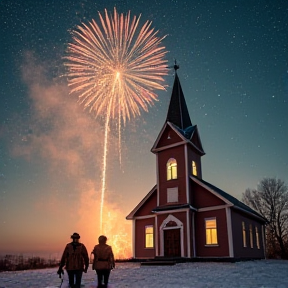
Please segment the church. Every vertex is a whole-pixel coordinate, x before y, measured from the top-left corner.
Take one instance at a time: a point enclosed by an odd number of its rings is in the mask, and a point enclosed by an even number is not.
[[[177,72],[175,67],[175,77],[170,102],[168,109],[166,120],[151,150],[156,156],[156,163],[157,183],[125,219],[132,221],[132,235],[133,259],[180,258],[193,260],[222,259],[234,260],[257,259],[265,259],[265,219],[255,211],[226,192],[203,180],[202,173],[201,158],[205,155],[197,125],[192,124]]]

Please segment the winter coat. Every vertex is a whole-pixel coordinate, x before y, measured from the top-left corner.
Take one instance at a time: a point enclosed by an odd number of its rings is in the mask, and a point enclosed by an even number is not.
[[[92,266],[92,269],[95,270],[111,269],[115,267],[115,263],[112,247],[106,244],[99,244],[95,246],[92,252],[94,254],[94,258]]]
[[[80,270],[82,271],[89,266],[89,258],[87,250],[84,244],[72,242],[67,244],[65,248],[61,259],[60,266],[61,267],[62,267],[66,266],[66,270]]]

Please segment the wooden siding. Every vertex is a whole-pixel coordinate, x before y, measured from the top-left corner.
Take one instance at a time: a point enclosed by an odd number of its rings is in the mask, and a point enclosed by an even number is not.
[[[227,204],[222,200],[211,192],[202,187],[196,183],[192,181],[191,188],[191,195],[190,197],[192,206],[196,207],[197,209],[202,208],[216,206]]]
[[[183,140],[169,125],[167,125],[163,132],[156,148],[158,148],[167,146],[180,142],[184,141]]]
[[[188,174],[189,176],[192,175],[192,161],[195,161],[197,170],[197,174],[196,176],[201,179],[202,179],[202,174],[201,159],[200,155],[196,153],[194,148],[190,145],[188,145]]]
[[[176,147],[172,149],[168,149],[164,151],[159,152],[158,157],[158,162],[159,184],[159,206],[167,204],[167,188],[178,187],[178,204],[187,203],[186,190],[185,164],[185,158],[184,145]],[[177,163],[177,179],[167,181],[167,173],[166,164],[170,158],[176,159]]]
[[[146,219],[136,219],[135,222],[135,258],[154,258],[156,254],[155,253],[155,244],[156,246],[155,239],[155,218],[148,218]],[[145,248],[145,226],[149,226],[147,225],[153,225],[154,229],[154,248]]]
[[[138,210],[135,214],[134,217],[140,216],[155,215],[151,212],[157,205],[157,191],[156,189],[150,197]]]
[[[201,212],[195,214],[195,234],[196,240],[196,257],[229,257],[228,235],[227,230],[226,213],[225,209],[216,210]],[[212,246],[206,246],[206,241],[205,218],[212,218],[216,216],[217,229],[217,233],[218,245]]]
[[[231,209],[232,227],[233,235],[234,257],[237,258],[257,258],[261,259],[265,258],[265,248],[263,247],[262,226],[257,220],[250,218],[246,215],[235,209]],[[242,224],[243,220],[245,222],[246,232],[246,239],[247,247],[243,247],[243,243]],[[252,224],[253,238],[253,248],[250,247],[250,236],[249,225]],[[255,227],[258,227],[259,235],[259,239],[260,249],[257,248]]]

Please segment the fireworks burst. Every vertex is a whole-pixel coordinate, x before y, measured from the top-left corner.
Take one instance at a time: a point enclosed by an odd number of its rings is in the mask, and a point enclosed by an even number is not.
[[[140,116],[141,110],[147,111],[157,98],[155,90],[165,90],[163,75],[168,74],[167,61],[163,58],[167,52],[161,42],[165,37],[157,37],[158,32],[151,28],[152,22],[147,21],[140,29],[139,25],[140,17],[130,17],[130,11],[127,15],[119,14],[114,7],[114,14],[109,16],[106,8],[103,16],[99,12],[100,26],[93,20],[87,24],[83,23],[72,32],[73,43],[68,44],[68,55],[65,64],[68,70],[68,84],[71,89],[70,93],[76,93],[82,105],[96,116],[105,119],[105,127],[102,178],[102,188],[100,212],[100,227],[102,227],[102,218],[106,178],[106,162],[108,150],[108,139],[110,120],[116,120],[119,136],[119,151],[121,156],[121,127],[132,117]]]
[[[71,93],[77,92],[81,103],[83,103],[85,108],[89,108],[90,112],[94,111],[97,116],[105,116],[110,109],[109,117],[113,119],[117,117],[122,119],[124,122],[134,116],[140,115],[140,108],[148,112],[148,107],[157,97],[154,91],[158,89],[163,90],[166,88],[160,83],[164,81],[163,76],[167,74],[167,61],[163,59],[166,53],[165,47],[160,45],[164,37],[159,38],[155,35],[159,32],[150,27],[152,23],[148,21],[144,24],[139,33],[137,33],[140,17],[135,16],[130,21],[130,11],[126,16],[117,14],[116,8],[114,11],[114,17],[109,17],[106,9],[104,17],[99,13],[99,15],[102,26],[100,26],[93,20],[86,25],[77,26],[77,30],[72,31],[72,35],[74,42],[68,45],[68,51],[69,55],[65,58],[70,61],[65,64],[68,68],[68,78],[71,89]]]

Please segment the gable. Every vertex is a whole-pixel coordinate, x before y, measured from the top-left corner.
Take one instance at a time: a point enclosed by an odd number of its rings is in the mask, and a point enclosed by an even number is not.
[[[191,197],[192,201],[192,205],[197,209],[209,207],[226,205],[227,203],[222,199],[208,190],[204,187],[194,182],[191,183],[192,193]]]
[[[180,144],[180,143],[184,143],[188,140],[175,129],[168,121],[163,127],[156,140],[151,150],[153,152],[155,152],[160,149],[164,147],[174,146]]]
[[[134,217],[145,216],[155,214],[153,213],[152,212],[153,208],[155,208],[157,204],[157,190],[155,190],[155,192],[151,194],[151,195],[136,212],[134,215]]]
[[[150,191],[142,200],[126,217],[127,220],[131,220],[138,216],[146,216],[150,214],[152,214],[152,209],[156,207],[157,203],[157,191],[156,184]]]
[[[168,125],[167,125],[162,134],[160,138],[158,143],[157,148],[163,147],[175,144],[176,143],[182,142],[184,140]]]
[[[206,190],[211,192],[214,195],[220,199],[226,204],[227,204],[232,207],[231,208],[239,210],[243,213],[247,215],[247,214],[259,220],[263,223],[267,221],[257,212],[248,206],[231,195],[227,193],[215,186],[205,181],[204,180],[194,176],[189,176],[192,181],[192,183],[195,183],[202,187]],[[193,188],[193,186],[195,184],[191,184]]]

